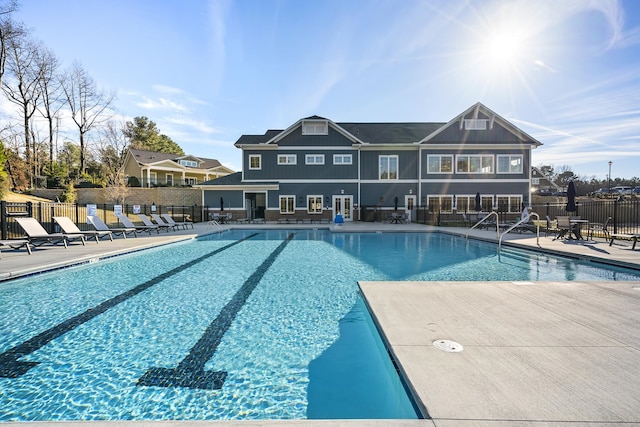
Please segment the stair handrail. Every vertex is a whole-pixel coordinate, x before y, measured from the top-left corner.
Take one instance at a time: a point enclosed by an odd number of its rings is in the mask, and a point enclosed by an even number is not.
[[[492,211],[479,221],[470,228],[466,233],[465,237],[468,241],[468,236],[470,231],[475,228],[477,227],[484,222],[490,217],[493,215],[497,216],[496,217],[496,237],[499,237],[499,217],[497,213],[498,212]]]
[[[538,213],[532,212],[508,228],[500,235],[499,240],[499,252],[501,248],[501,243],[503,239],[504,235],[505,235],[515,228],[524,223],[528,222],[531,217],[534,216],[538,219],[535,223],[536,227],[536,244],[539,245],[540,219]]]

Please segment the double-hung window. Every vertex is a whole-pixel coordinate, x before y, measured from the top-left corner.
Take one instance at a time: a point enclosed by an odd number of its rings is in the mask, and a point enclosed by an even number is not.
[[[279,198],[280,213],[283,214],[294,214],[295,212],[295,196],[291,195],[281,195]]]
[[[453,209],[453,196],[449,195],[441,195],[437,196],[428,196],[428,208],[429,212],[434,213],[452,213]]]
[[[307,210],[309,214],[321,214],[323,210],[323,197],[320,195],[311,195],[307,196]]]
[[[379,180],[398,180],[399,161],[397,155],[380,155],[379,158]]]
[[[427,155],[428,173],[453,173],[453,155]]]
[[[350,154],[334,154],[333,157],[333,164],[336,165],[351,165],[352,163],[352,155]]]
[[[497,174],[519,174],[523,173],[523,155],[497,155]]]
[[[522,212],[522,195],[497,195],[497,207],[499,212],[517,213]]]
[[[479,174],[481,173],[485,174],[494,172],[494,157],[491,155],[458,155],[456,158],[456,173],[475,173]]]
[[[257,154],[253,154],[255,155],[249,155],[249,169],[252,170],[260,170],[261,168],[261,155]]]
[[[305,156],[305,163],[308,165],[324,165],[324,155],[322,154],[308,154],[306,155]]]
[[[296,165],[297,163],[297,156],[294,154],[282,154],[278,155],[278,164],[281,165]]]

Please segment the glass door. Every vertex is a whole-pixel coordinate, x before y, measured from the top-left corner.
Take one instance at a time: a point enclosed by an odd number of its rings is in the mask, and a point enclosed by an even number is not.
[[[353,196],[349,195],[333,195],[333,219],[339,212],[345,221],[352,221],[352,216]]]

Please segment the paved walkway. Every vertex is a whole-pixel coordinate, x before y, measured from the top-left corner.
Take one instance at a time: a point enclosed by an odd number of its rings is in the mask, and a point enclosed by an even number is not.
[[[181,426],[207,425],[270,426],[283,424],[287,426],[491,426],[603,426],[640,425],[640,282],[360,282],[360,287],[390,349],[420,404],[432,419],[420,420],[358,420],[222,422],[139,422],[136,426],[162,425]],[[206,224],[197,224],[194,229],[115,240],[70,245],[68,249],[52,246],[37,248],[31,256],[24,251],[3,250],[0,262],[0,280],[79,262],[87,262],[104,257],[187,239],[216,231]],[[591,241],[554,241],[549,237],[515,233],[504,236],[503,246],[515,245],[595,262],[640,268],[640,250],[632,251],[630,242],[616,242],[612,247],[602,239]],[[385,224],[356,222],[330,228],[337,232],[411,231],[442,231],[464,237],[467,230],[460,228],[437,228],[416,224]],[[498,241],[495,231],[472,230],[470,238]],[[231,225],[224,227],[269,228],[294,228],[289,225],[241,226]],[[111,422],[91,425],[128,425],[132,423]],[[322,226],[300,225],[295,228],[326,228]],[[48,423],[28,423],[32,427]],[[55,423],[59,426],[78,423]]]

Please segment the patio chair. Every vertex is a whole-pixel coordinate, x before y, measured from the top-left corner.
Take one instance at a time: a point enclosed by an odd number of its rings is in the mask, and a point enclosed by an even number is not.
[[[120,215],[116,215],[120,222],[126,227],[135,229],[137,233],[145,231],[151,234],[152,231],[156,231],[159,235],[160,228],[156,225],[150,224],[152,225],[135,225],[127,216],[123,214],[118,214]]]
[[[3,247],[7,247],[16,250],[21,248],[24,247],[26,248],[29,254],[31,254],[31,250],[30,243],[27,239],[12,239],[8,240],[0,240],[0,249]],[[0,259],[1,257],[1,250],[0,252]]]
[[[193,222],[191,221],[187,221],[177,222],[168,214],[163,214],[161,215],[168,224],[182,226],[185,230],[190,225],[193,230],[194,227]]]
[[[588,238],[591,239],[593,238],[594,234],[602,235],[608,241],[610,237],[610,234],[608,230],[608,226],[611,220],[611,217],[608,217],[604,224],[600,223],[590,223],[588,230]]]
[[[133,228],[109,228],[98,216],[88,215],[87,218],[87,222],[93,226],[97,231],[110,231],[112,235],[116,235],[121,234],[124,239],[126,239],[127,234],[132,234],[137,237],[136,229],[132,227]]]
[[[146,227],[157,227],[158,230],[164,230],[168,232],[170,228],[168,224],[162,223],[164,224],[154,224],[148,216],[144,214],[136,214]]]
[[[69,241],[80,240],[84,246],[85,244],[85,240],[84,235],[80,234],[52,233],[48,233],[40,223],[33,217],[14,218],[27,235],[26,239],[35,247],[37,247],[48,243],[51,244],[55,244],[62,243],[67,248]]]
[[[546,219],[545,236],[549,236],[547,235],[552,234],[556,237],[560,231],[558,227],[557,220],[551,220],[549,216],[547,214]]]
[[[76,225],[70,218],[62,216],[54,216],[53,219],[60,227],[63,233],[68,234],[82,234],[86,237],[93,237],[98,244],[100,238],[108,238],[113,242],[112,231],[99,231],[95,230],[89,231],[83,231],[79,229]]]
[[[163,227],[168,227],[165,229],[173,228],[171,229],[175,230],[179,227],[176,223],[172,224],[165,222],[163,218],[160,215],[156,214],[151,214],[152,219],[153,219],[158,226]]]
[[[568,233],[568,238],[571,239],[571,221],[568,216],[557,216],[556,221],[558,225],[558,234],[553,240],[563,239]]]

